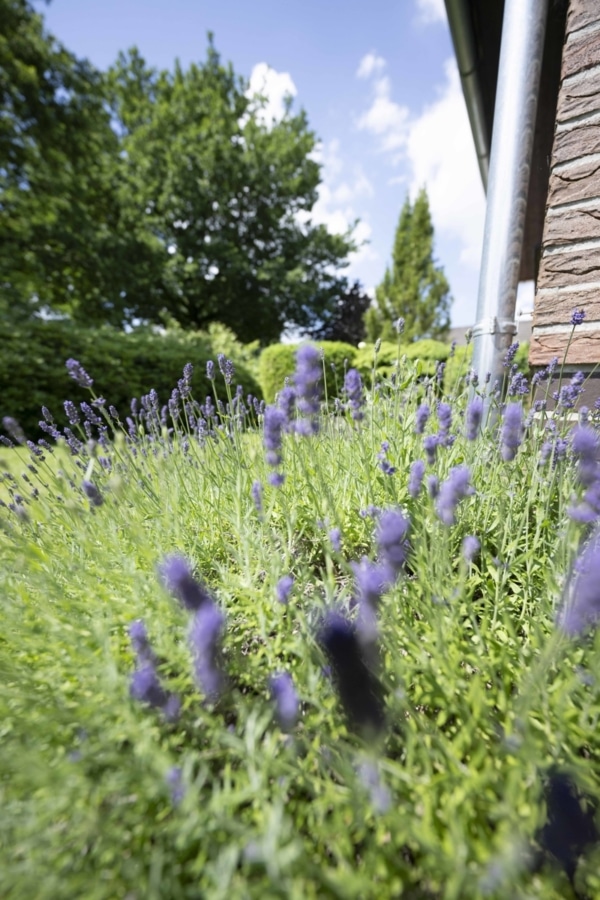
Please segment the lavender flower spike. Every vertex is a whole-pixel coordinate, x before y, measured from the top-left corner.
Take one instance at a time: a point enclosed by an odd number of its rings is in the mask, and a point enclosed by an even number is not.
[[[465,561],[469,563],[473,561],[480,549],[480,542],[476,536],[468,535],[463,539],[462,546],[462,551]]]
[[[436,505],[436,511],[441,521],[446,525],[450,525],[455,524],[455,517],[456,509],[460,500],[474,493],[474,489],[470,484],[470,472],[468,468],[464,466],[457,466],[451,470],[448,478],[440,487]]]
[[[319,353],[315,347],[309,344],[304,344],[297,351],[296,358],[295,386],[298,398],[297,405],[300,412],[305,415],[315,415],[319,413],[320,383],[322,376],[321,362]]]
[[[416,411],[415,420],[415,433],[419,434],[423,433],[428,419],[430,415],[430,408],[425,402],[419,405]]]
[[[285,605],[288,603],[290,594],[294,583],[294,577],[288,574],[280,578],[276,586],[276,593],[279,603]]]
[[[563,595],[563,603],[558,616],[558,625],[568,636],[575,636],[580,634],[597,623],[600,618],[600,531],[596,529],[574,566],[566,583]]]
[[[194,617],[190,631],[189,638],[194,658],[194,666],[197,683],[210,701],[214,702],[219,698],[224,682],[224,675],[222,669],[220,641],[225,622],[225,617],[213,602],[209,601],[199,608]]]
[[[425,462],[419,459],[413,462],[411,466],[408,487],[408,492],[411,497],[416,498],[421,490],[425,469]]]
[[[385,564],[391,568],[395,574],[399,573],[405,562],[407,550],[407,535],[410,525],[410,521],[397,510],[386,510],[379,518],[377,533],[377,543],[380,555]]]
[[[8,416],[2,419],[3,426],[14,441],[21,445],[25,444],[26,438],[21,426],[15,418]]]
[[[96,486],[88,480],[82,480],[82,489],[89,500],[91,506],[100,507],[104,501],[102,495]]]
[[[571,323],[574,327],[582,324],[585,318],[586,314],[584,309],[577,309],[577,308],[573,310],[571,318]]]
[[[83,367],[77,360],[71,358],[66,361],[66,366],[69,376],[75,380],[78,385],[84,388],[91,388],[93,385],[93,379],[88,374]]]
[[[271,677],[270,682],[270,686],[272,697],[275,703],[277,716],[280,726],[283,731],[291,731],[296,723],[299,715],[299,700],[294,685],[292,677],[288,672],[280,672]]]
[[[352,725],[373,732],[381,731],[384,723],[384,710],[381,684],[367,665],[363,649],[350,622],[338,612],[330,612],[327,617],[317,637],[330,661],[334,677],[345,712]]]
[[[476,395],[467,406],[466,415],[466,436],[469,441],[473,441],[477,438],[480,428],[483,416],[484,406],[483,399]]]
[[[501,454],[504,461],[512,461],[515,457],[522,440],[523,430],[522,414],[523,410],[522,403],[517,402],[507,404],[504,413],[501,434]]]
[[[266,407],[264,414],[264,422],[263,435],[264,445],[267,452],[266,457],[267,463],[272,466],[278,466],[281,462],[282,429],[286,423],[286,417],[284,412],[273,405]]]
[[[159,577],[165,589],[175,596],[188,611],[196,611],[211,601],[210,595],[206,587],[194,579],[188,561],[182,556],[175,554],[166,556],[158,568]]]
[[[365,400],[364,400],[362,380],[359,372],[355,369],[351,367],[346,374],[344,384],[344,390],[348,399],[348,404],[351,411],[351,415],[354,420],[358,422],[364,418],[364,414],[362,410]]]

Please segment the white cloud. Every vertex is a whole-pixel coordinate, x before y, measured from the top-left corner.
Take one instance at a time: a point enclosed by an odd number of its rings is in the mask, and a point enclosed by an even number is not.
[[[460,261],[475,269],[479,267],[485,212],[485,199],[456,63],[451,59],[446,62],[446,80],[438,100],[424,110],[422,114],[409,124],[406,152],[411,169],[411,194],[423,186],[427,187],[434,227],[461,242]]]
[[[374,97],[370,107],[358,120],[357,125],[359,129],[368,131],[380,137],[380,146],[383,151],[396,151],[406,144],[409,115],[408,108],[397,103],[391,99],[391,83],[389,78],[386,76],[375,80],[374,85]]]
[[[265,98],[266,102],[264,106],[257,111],[257,117],[264,125],[269,126],[283,118],[286,111],[286,100],[297,96],[297,89],[289,73],[285,72],[278,72],[264,62],[260,62],[253,67],[246,95],[251,98],[258,96]]]
[[[350,256],[350,265],[347,271],[350,277],[357,277],[354,267],[363,261],[379,259],[369,242],[373,231],[361,206],[363,201],[373,196],[373,187],[360,165],[348,166],[342,159],[339,140],[335,139],[325,144],[319,144],[313,153],[313,157],[322,167],[322,181],[319,187],[317,202],[310,213],[303,212],[299,215],[300,221],[312,220],[313,224],[324,224],[331,233],[344,234],[360,219],[353,232],[354,239],[359,246],[358,250]]]
[[[362,59],[357,70],[356,75],[359,78],[368,78],[373,74],[381,72],[387,63],[382,57],[378,56],[374,53],[367,53]]]
[[[444,0],[417,0],[417,5],[419,21],[425,24],[432,24],[446,21],[446,14]]]

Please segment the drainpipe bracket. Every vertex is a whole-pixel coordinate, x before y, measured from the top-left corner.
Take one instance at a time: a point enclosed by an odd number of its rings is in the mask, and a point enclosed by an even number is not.
[[[472,332],[473,338],[482,335],[505,334],[516,335],[518,330],[516,324],[513,319],[500,318],[493,316],[482,319],[473,327]]]

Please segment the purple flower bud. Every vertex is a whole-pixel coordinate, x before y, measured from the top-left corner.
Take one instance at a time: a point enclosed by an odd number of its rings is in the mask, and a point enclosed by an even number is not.
[[[504,412],[501,433],[501,454],[504,461],[513,461],[516,455],[517,450],[521,443],[523,433],[522,412],[523,412],[522,403],[516,402],[507,404]]]
[[[214,362],[212,360],[208,360],[206,364],[206,374],[208,379],[214,382],[215,376]]]
[[[71,425],[78,425],[80,421],[80,417],[77,408],[73,402],[69,400],[64,402],[64,407],[68,420]]]
[[[430,408],[425,402],[417,407],[415,418],[415,433],[419,434],[423,433],[430,414]]]
[[[341,552],[341,532],[339,528],[334,528],[329,531],[329,539],[333,548],[335,552]]]
[[[348,404],[351,411],[352,418],[356,421],[360,421],[364,418],[364,414],[362,410],[365,400],[364,400],[362,380],[359,372],[355,369],[351,367],[346,374],[344,382],[344,390],[348,399]]]
[[[567,635],[574,636],[580,634],[589,627],[595,625],[600,617],[600,537],[597,529],[585,546],[581,554],[575,563],[565,586],[562,605],[558,617],[559,626]]]
[[[84,388],[91,388],[93,384],[93,379],[88,374],[80,363],[76,359],[67,359],[66,366],[69,376],[75,380],[78,385]]]
[[[439,478],[435,475],[429,475],[427,481],[428,493],[432,499],[436,499],[439,493]]]
[[[194,666],[197,683],[208,699],[214,702],[218,699],[223,688],[224,680],[222,665],[220,644],[221,636],[225,623],[225,617],[212,601],[207,601],[196,612],[193,619],[189,637],[194,659]]]
[[[450,405],[441,401],[437,408],[437,413],[440,431],[443,435],[447,435],[450,430],[452,422],[452,409]]]
[[[472,441],[477,438],[483,417],[484,406],[483,399],[476,395],[467,406],[466,415],[466,436],[468,440]]]
[[[439,444],[439,439],[438,435],[426,435],[423,440],[423,447],[427,457],[427,461],[429,465],[434,465],[435,463],[437,452],[437,448]]]
[[[273,487],[278,488],[282,487],[285,481],[285,475],[276,471],[269,474],[267,479],[269,484]]]
[[[411,523],[400,512],[393,510],[386,510],[379,518],[376,538],[380,556],[387,565],[397,574],[402,568],[406,559],[407,545],[407,534]]]
[[[155,663],[156,659],[150,645],[145,624],[142,620],[135,620],[129,627],[129,635],[133,649],[140,663]]]
[[[89,500],[91,505],[97,507],[101,506],[103,502],[103,498],[99,490],[93,483],[88,480],[82,480],[82,489]]]
[[[194,579],[188,561],[182,556],[176,554],[166,556],[158,568],[159,577],[165,589],[172,594],[188,611],[196,611],[206,604],[212,602],[210,595],[206,587]]]
[[[408,491],[411,497],[416,498],[421,490],[425,469],[425,462],[422,460],[416,460],[411,464],[410,475],[408,485]]]
[[[289,596],[294,583],[294,577],[288,574],[280,578],[276,586],[276,593],[279,603],[286,605],[289,600]]]
[[[275,703],[277,719],[283,731],[291,731],[298,720],[299,710],[299,701],[291,675],[286,672],[280,672],[270,678],[270,687],[272,697]]]
[[[480,543],[477,537],[469,535],[463,539],[462,546],[462,551],[464,559],[469,563],[473,560],[480,550]]]
[[[297,351],[296,358],[295,386],[298,398],[297,403],[299,411],[304,415],[313,416],[319,414],[320,384],[322,376],[322,370],[320,357],[316,348],[309,344],[303,344]]]
[[[330,662],[333,675],[345,713],[353,726],[377,732],[381,730],[384,724],[384,714],[382,686],[367,664],[363,649],[350,622],[337,612],[331,612],[327,616],[317,637]]]
[[[141,667],[135,670],[131,678],[130,687],[131,696],[135,699],[156,708],[162,709],[166,705],[168,698],[168,694],[162,686],[159,679],[156,671],[152,663],[147,663]]]
[[[185,788],[183,784],[183,775],[181,767],[172,766],[168,771],[165,778],[167,784],[170,789],[172,803],[177,807],[181,802],[185,795]]]
[[[519,343],[520,342],[516,341],[511,344],[506,353],[503,362],[504,367],[509,368],[512,364],[515,356],[519,348]]]
[[[262,497],[263,493],[261,482],[257,480],[253,484],[251,489],[251,493],[254,504],[257,512],[260,516],[263,511],[263,501]]]
[[[295,413],[296,397],[296,392],[291,386],[285,386],[279,393],[277,399],[277,404],[285,418],[285,428],[289,431],[293,422]]]
[[[437,499],[436,508],[438,516],[445,525],[455,524],[456,509],[461,499],[473,494],[474,490],[470,484],[470,470],[464,466],[458,466],[451,469],[448,479],[442,483]]]
[[[357,599],[361,603],[365,603],[374,609],[378,607],[382,594],[389,589],[394,577],[393,571],[386,565],[378,565],[363,557],[359,563],[352,562],[351,566],[354,573]]]
[[[581,484],[587,487],[594,483],[600,476],[600,472],[598,462],[600,458],[600,441],[595,430],[589,426],[576,426],[571,433],[572,448],[574,456],[578,459],[578,477]]]
[[[582,324],[585,318],[586,314],[584,308],[580,309],[574,309],[572,313],[571,319],[571,323],[574,327]]]
[[[25,444],[26,440],[24,432],[16,419],[9,416],[7,416],[2,419],[2,423],[4,428],[15,442],[21,445]]]
[[[263,439],[265,448],[267,452],[266,457],[267,463],[272,466],[278,466],[281,462],[282,429],[286,423],[286,418],[284,412],[273,405],[266,407],[264,415]]]
[[[231,384],[234,376],[234,366],[232,361],[226,358],[224,354],[219,353],[217,357],[219,368],[227,385]]]

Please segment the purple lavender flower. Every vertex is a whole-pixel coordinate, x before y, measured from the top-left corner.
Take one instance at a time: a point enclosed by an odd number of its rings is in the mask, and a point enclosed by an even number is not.
[[[521,401],[507,404],[504,412],[501,433],[501,454],[504,461],[512,461],[515,457],[523,435],[523,428],[522,417],[523,409]]]
[[[470,470],[464,466],[458,466],[451,469],[449,476],[440,487],[436,505],[436,510],[439,518],[446,525],[455,524],[456,507],[461,500],[474,493],[474,490],[470,484]]]
[[[387,457],[387,453],[389,449],[389,442],[384,440],[381,444],[381,449],[376,458],[379,460],[379,466],[383,473],[391,476],[396,472],[396,468],[392,466]]]
[[[462,553],[465,560],[469,563],[473,561],[480,549],[480,542],[476,536],[468,535],[463,539],[462,546]]]
[[[514,360],[516,354],[519,348],[519,342],[515,340],[509,347],[505,355],[503,362],[503,367],[509,368],[512,364]]]
[[[419,434],[423,433],[430,414],[430,408],[425,402],[419,405],[416,411],[415,420],[415,433]]]
[[[129,635],[133,649],[139,662],[144,664],[149,663],[156,664],[156,658],[150,645],[145,624],[142,620],[135,620],[129,627]]]
[[[364,650],[350,622],[338,612],[329,612],[317,636],[318,642],[323,648],[331,664],[332,672],[345,713],[353,726],[376,732],[381,730],[384,724],[384,714],[382,686],[367,664]]]
[[[437,408],[437,416],[441,434],[445,436],[449,433],[452,422],[452,409],[450,405],[441,401]]]
[[[578,397],[583,391],[583,384],[585,377],[582,372],[576,372],[572,377],[568,385],[563,385],[559,393],[554,391],[553,398],[559,407],[565,409],[572,409],[575,405]]]
[[[178,806],[185,796],[185,788],[183,782],[183,773],[181,767],[173,766],[168,771],[165,777],[166,782],[170,790],[171,798],[173,805]]]
[[[405,324],[405,319],[402,317],[398,317],[393,323],[394,329],[398,335],[402,334],[404,332]]]
[[[163,687],[153,664],[147,663],[136,669],[132,675],[130,683],[130,691],[131,695],[134,699],[147,704],[155,708],[162,709],[165,707],[169,697],[168,693]]]
[[[600,442],[595,430],[589,426],[576,426],[571,433],[572,450],[574,455],[578,460],[578,477],[581,484],[588,487],[600,477],[599,461],[600,457]]]
[[[20,425],[16,419],[7,415],[2,420],[3,427],[14,441],[21,445],[25,444],[26,438],[24,433]]]
[[[363,557],[359,563],[352,562],[351,566],[355,576],[356,598],[360,604],[365,603],[371,608],[376,609],[384,592],[389,589],[394,577],[392,570],[386,565],[378,565],[370,561],[367,557]]]
[[[256,510],[259,515],[262,515],[263,509],[263,501],[262,497],[263,491],[261,482],[257,480],[253,484],[251,489],[251,493],[252,497]]]
[[[467,407],[466,414],[466,436],[469,441],[475,440],[478,436],[483,416],[484,408],[483,398],[476,396],[470,402]]]
[[[336,527],[329,531],[329,539],[333,548],[335,552],[340,553],[341,551],[341,533],[340,529]]]
[[[529,386],[527,378],[522,373],[517,371],[512,375],[508,388],[508,396],[514,396],[525,395],[529,393]]]
[[[295,386],[297,394],[297,406],[302,415],[315,416],[319,413],[320,385],[322,374],[320,355],[316,348],[309,344],[304,344],[297,350],[296,357]]]
[[[562,604],[558,617],[559,626],[568,636],[576,636],[596,624],[600,617],[600,536],[597,528],[577,560],[565,585]]]
[[[75,380],[78,385],[84,388],[91,388],[93,384],[93,379],[88,374],[83,367],[77,360],[71,358],[66,361],[66,366],[69,376]]]
[[[281,604],[286,605],[288,604],[290,594],[294,584],[294,577],[288,574],[281,577],[277,583],[276,590],[277,599]]]
[[[439,493],[439,478],[435,475],[429,475],[427,481],[427,486],[429,495],[432,499],[436,499]]]
[[[577,309],[577,308],[573,310],[571,318],[571,323],[574,327],[582,324],[585,318],[586,314],[584,309]]]
[[[359,373],[356,369],[352,368],[347,371],[344,382],[344,390],[347,397],[352,417],[354,421],[361,421],[364,417],[363,407],[365,402],[364,398],[362,380]]]
[[[263,439],[266,452],[266,460],[269,465],[274,466],[278,466],[281,462],[282,429],[286,423],[286,418],[284,412],[273,405],[265,407],[264,418]]]
[[[158,567],[159,577],[165,589],[172,594],[188,611],[198,611],[205,605],[212,602],[210,595],[206,587],[194,579],[188,561],[181,555],[173,554],[165,557]]]
[[[391,795],[389,790],[381,781],[377,765],[370,761],[365,761],[359,766],[358,773],[361,781],[368,792],[374,812],[378,814],[383,814],[389,810],[392,800]]]
[[[194,666],[197,683],[208,699],[213,702],[217,700],[223,688],[224,678],[222,667],[220,641],[225,622],[225,618],[223,614],[211,600],[203,604],[195,613],[190,630],[189,638],[194,658]]]
[[[272,697],[275,703],[277,719],[283,731],[288,732],[292,730],[298,719],[299,711],[299,701],[297,693],[295,689],[292,677],[288,672],[280,672],[270,677],[270,687]]]
[[[286,385],[279,393],[277,399],[277,405],[285,417],[285,429],[288,431],[292,430],[293,422],[295,413],[296,397],[296,392],[292,387]]]
[[[193,373],[193,365],[189,362],[184,365],[183,372],[183,378],[178,381],[178,388],[181,396],[184,400],[191,394],[191,381]]]
[[[380,556],[387,566],[391,568],[395,574],[399,573],[403,566],[406,559],[407,547],[407,536],[410,525],[410,521],[397,510],[386,510],[381,515],[378,522],[376,539]]]
[[[215,374],[214,363],[212,360],[208,360],[206,364],[206,372],[207,378],[211,381],[215,381]]]
[[[218,353],[217,359],[220,371],[224,378],[226,384],[231,385],[234,375],[234,364],[230,359],[226,358],[224,354]]]
[[[429,465],[434,465],[436,460],[437,450],[439,443],[439,439],[438,435],[426,435],[423,440],[423,447],[427,457],[427,461]]]
[[[100,492],[94,484],[88,480],[84,479],[82,482],[82,489],[86,496],[89,500],[91,505],[97,507],[101,506],[104,501]]]
[[[410,469],[410,473],[408,485],[408,492],[411,497],[416,498],[421,490],[425,469],[425,462],[419,459],[413,462]]]
[[[73,402],[69,400],[64,402],[64,407],[69,423],[70,424],[75,426],[79,424],[80,418],[77,408]]]
[[[269,484],[273,487],[278,488],[282,487],[285,481],[285,476],[282,472],[274,471],[268,475],[267,479]]]

